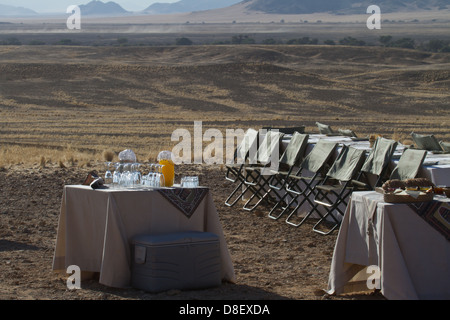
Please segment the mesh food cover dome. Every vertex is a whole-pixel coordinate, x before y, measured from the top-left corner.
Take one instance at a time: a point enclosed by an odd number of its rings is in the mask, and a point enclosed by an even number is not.
[[[127,149],[120,152],[118,157],[121,162],[126,162],[135,163],[136,161],[136,156],[134,152],[130,149]]]

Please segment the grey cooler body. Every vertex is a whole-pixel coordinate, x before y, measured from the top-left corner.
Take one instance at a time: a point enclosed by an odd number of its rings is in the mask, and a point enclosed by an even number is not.
[[[146,291],[155,293],[172,289],[199,289],[217,286],[221,285],[221,273],[220,246],[218,236],[212,233],[202,232],[181,232],[179,233],[174,233],[155,235],[139,235],[133,239],[131,251],[132,255],[131,268],[131,283],[132,287]]]

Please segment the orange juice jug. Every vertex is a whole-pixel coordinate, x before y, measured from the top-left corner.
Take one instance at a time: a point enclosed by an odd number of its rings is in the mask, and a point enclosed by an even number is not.
[[[165,187],[169,187],[173,186],[175,176],[174,163],[172,160],[172,153],[169,151],[162,151],[158,156],[157,160],[158,160],[159,164],[163,166],[162,168],[162,172],[164,177],[164,185]]]

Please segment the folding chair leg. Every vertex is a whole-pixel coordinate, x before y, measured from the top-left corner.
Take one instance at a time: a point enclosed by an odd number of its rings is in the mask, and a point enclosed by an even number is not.
[[[254,193],[246,203],[244,204],[243,209],[247,211],[252,211],[257,208],[262,201],[267,200],[265,199],[269,196],[270,190],[269,190],[261,197],[259,199],[252,207],[248,207],[253,199],[257,196],[257,193]]]
[[[242,187],[244,183],[244,181],[241,181],[237,187],[236,187],[225,201],[225,205],[229,206],[230,207],[234,206],[240,199],[242,195],[242,192],[239,194],[240,195],[233,200],[235,201],[230,202],[233,197],[239,190],[240,189],[242,190]]]
[[[268,215],[271,219],[277,220],[282,216],[283,216],[286,211],[289,207],[289,206],[292,201],[288,204],[285,200],[288,194],[286,192],[278,202],[273,206]],[[277,208],[281,205],[282,201],[286,203],[286,207],[282,208],[282,210],[280,214],[276,216],[274,215],[273,214]]]
[[[313,227],[313,231],[320,234],[324,235],[328,235],[332,233],[335,229],[339,227],[341,223],[337,220],[331,212],[333,211],[330,211],[321,218]],[[325,219],[329,216],[331,216],[335,222],[333,226],[326,231],[323,231],[318,229],[319,225],[326,223],[328,223],[329,222]]]
[[[247,191],[252,191],[254,195],[255,194],[260,194],[260,189],[258,189],[253,185],[249,185],[245,184],[245,180],[242,180],[239,184],[233,191],[227,199],[226,198],[225,204],[228,206],[234,206],[244,195]],[[230,201],[233,197],[238,191],[240,191],[238,197],[237,195],[234,201],[230,203]],[[243,189],[244,187],[245,185],[245,189]]]
[[[304,201],[300,202],[302,203],[299,203],[289,215],[286,219],[286,223],[287,223],[295,227],[298,227],[304,224],[309,217],[315,212],[322,218],[323,217],[321,213],[317,210],[318,205],[316,204],[314,204],[312,208],[303,218],[299,223],[294,223],[290,221],[291,217],[295,214],[300,207],[302,204],[303,206]]]
[[[267,191],[265,188],[269,183],[270,178],[266,178],[260,174],[255,178],[259,179],[257,183],[249,183],[247,179],[244,183],[249,186],[253,186],[256,190],[245,204],[244,203],[243,209],[247,211],[252,211],[263,201],[267,201],[267,197],[271,196],[269,194],[271,190],[270,187]],[[251,207],[249,207],[250,203],[252,202],[255,197],[257,197],[260,199]]]
[[[264,201],[268,203],[271,198],[270,192],[273,190],[270,187],[266,192],[265,186],[267,186],[269,182],[269,180],[262,177],[263,182],[262,186],[261,183],[258,189],[256,193],[255,191],[248,201],[244,204],[243,209],[247,211],[253,211],[257,207]],[[248,207],[252,201],[255,197],[259,197],[259,199],[252,207]]]
[[[293,226],[298,227],[302,225],[312,214],[313,212],[317,212],[317,213],[321,218],[321,214],[317,209],[317,204],[313,203],[313,201],[309,198],[313,193],[314,189],[311,189],[308,185],[309,191],[305,195],[303,191],[303,198],[296,206],[291,212],[288,216],[285,221],[289,224]],[[294,223],[290,221],[292,216],[297,213],[297,210],[306,202],[308,202],[311,206],[312,208],[306,216],[302,219],[300,223]],[[290,206],[295,199],[294,197],[289,204],[288,207]]]
[[[339,196],[341,200],[336,202],[331,206],[329,208],[326,213],[313,227],[313,231],[320,234],[324,235],[328,235],[332,233],[333,231],[339,227],[340,227],[341,222],[334,216],[333,212],[336,211],[344,217],[344,213],[339,209],[339,205],[343,204],[347,205],[346,198],[351,192],[346,193],[348,194],[341,193]],[[318,227],[321,225],[327,223],[331,223],[325,219],[329,216],[331,216],[331,217],[334,221],[334,225],[326,231],[319,230]]]

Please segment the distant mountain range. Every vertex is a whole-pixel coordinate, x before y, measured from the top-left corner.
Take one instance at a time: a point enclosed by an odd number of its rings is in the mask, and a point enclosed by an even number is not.
[[[18,7],[0,4],[0,16],[30,16],[37,15],[37,12],[33,11],[33,10],[21,7]]]
[[[267,13],[288,14],[303,14],[323,12],[329,12],[341,14],[361,13],[361,10],[365,11],[370,5],[378,5],[384,13],[402,10],[422,10],[437,9],[441,10],[450,8],[450,0],[362,0],[244,0],[243,3],[247,3],[247,9],[254,11],[259,11]]]
[[[151,5],[143,11],[144,13],[159,14],[166,14],[175,13],[190,12],[208,10],[214,9],[223,8],[236,4],[243,0],[181,0],[174,3],[155,3]]]
[[[82,15],[99,16],[118,16],[132,14],[160,14],[183,13],[217,9],[229,7],[238,4],[245,6],[247,11],[262,12],[270,14],[303,14],[325,12],[337,14],[352,14],[364,12],[368,6],[375,4],[380,6],[382,13],[395,12],[395,11],[436,10],[450,9],[450,0],[182,0],[172,3],[155,3],[140,12],[130,12],[126,10],[114,1],[104,2],[97,0],[93,0],[87,4],[79,6]],[[32,16],[39,14],[31,9],[0,4],[0,16]]]

